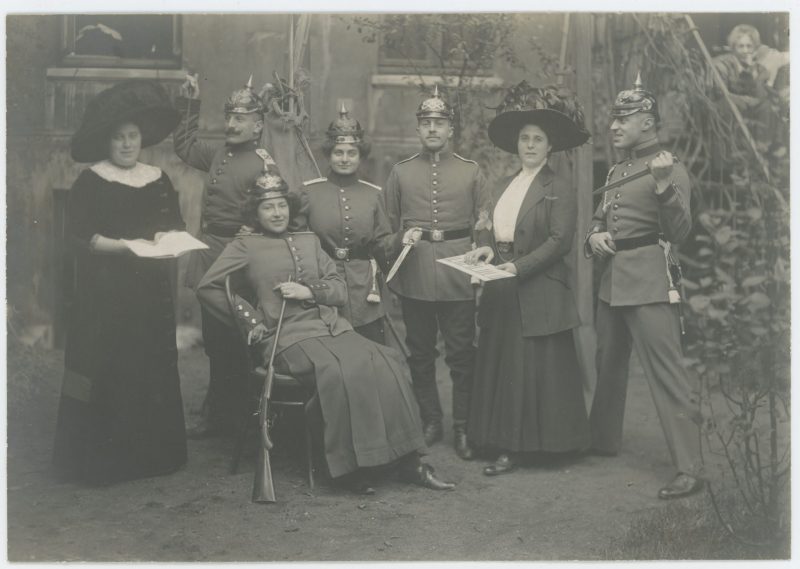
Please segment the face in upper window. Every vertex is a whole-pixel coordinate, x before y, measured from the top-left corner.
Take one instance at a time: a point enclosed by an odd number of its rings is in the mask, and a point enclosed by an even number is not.
[[[545,131],[538,126],[533,124],[528,124],[521,129],[518,136],[518,155],[524,167],[528,169],[534,169],[540,167],[547,159],[552,147],[549,143],[548,137]]]
[[[138,160],[141,149],[141,132],[139,126],[133,123],[124,123],[115,128],[111,134],[109,153],[109,160],[118,167],[125,168],[131,168],[135,166]]]
[[[418,120],[418,126],[416,131],[424,149],[430,152],[437,152],[443,150],[446,146],[453,133],[453,128],[450,120],[443,118],[423,118]]]
[[[755,43],[749,34],[741,34],[735,42],[733,46],[735,54],[739,60],[748,65],[750,65],[752,62],[756,47]]]
[[[360,153],[359,148],[354,144],[344,143],[340,143],[335,145],[331,151],[330,158],[330,164],[333,171],[338,174],[343,175],[349,175],[354,173],[358,170],[360,163]]]
[[[263,125],[263,121],[260,113],[227,113],[225,116],[225,131],[226,143],[233,145],[237,145],[257,139],[260,135]]]

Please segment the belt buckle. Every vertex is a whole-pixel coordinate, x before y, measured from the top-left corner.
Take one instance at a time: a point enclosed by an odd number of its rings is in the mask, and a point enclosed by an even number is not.
[[[338,246],[335,250],[335,255],[337,259],[344,260],[348,258],[349,254],[349,249],[347,248],[338,248]]]
[[[444,230],[435,229],[431,231],[431,240],[435,242],[439,242],[444,241]]]

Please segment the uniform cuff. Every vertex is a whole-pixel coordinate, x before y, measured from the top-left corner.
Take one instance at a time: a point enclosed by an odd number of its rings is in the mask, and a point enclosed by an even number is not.
[[[667,187],[663,193],[659,194],[657,192],[656,196],[657,200],[661,203],[665,203],[671,199],[677,192],[674,182],[671,182]]]

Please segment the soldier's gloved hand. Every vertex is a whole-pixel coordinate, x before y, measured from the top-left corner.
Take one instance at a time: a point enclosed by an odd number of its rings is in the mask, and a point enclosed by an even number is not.
[[[247,341],[248,345],[253,345],[258,343],[265,339],[268,335],[268,331],[266,327],[263,323],[258,323],[248,334]]]
[[[422,234],[421,228],[417,227],[413,227],[408,229],[405,233],[403,237],[403,244],[405,245],[409,244],[413,246],[417,244],[421,240]]]
[[[675,160],[674,156],[670,152],[660,151],[649,164],[649,168],[656,181],[656,193],[660,194],[668,187],[672,179],[672,171]]]
[[[199,74],[195,73],[193,74],[187,74],[186,79],[179,89],[179,94],[185,98],[194,99],[199,98]]]
[[[615,247],[612,236],[609,232],[598,232],[590,235],[588,239],[588,242],[593,254],[601,258],[615,255]]]
[[[490,246],[481,246],[464,254],[464,259],[465,263],[473,265],[482,261],[487,263],[492,261],[494,254]]]

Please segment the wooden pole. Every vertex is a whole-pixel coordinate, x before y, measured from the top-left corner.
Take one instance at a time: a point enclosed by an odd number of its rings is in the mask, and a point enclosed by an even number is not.
[[[765,160],[759,151],[753,138],[738,108],[731,98],[725,82],[714,65],[712,56],[711,56],[690,15],[685,14],[684,17],[706,61],[714,80],[717,84],[730,107],[735,118],[762,169],[767,181],[770,179],[769,170]]]
[[[574,252],[575,260],[576,302],[581,324],[575,331],[574,337],[583,374],[587,408],[591,405],[596,379],[595,356],[597,343],[594,325],[593,263],[591,259],[586,259],[583,254],[583,239],[590,224],[593,213],[593,145],[585,144],[576,150],[575,171],[578,213]],[[592,71],[593,15],[589,13],[573,14],[572,25],[577,99],[583,104],[587,129],[593,126]]]

